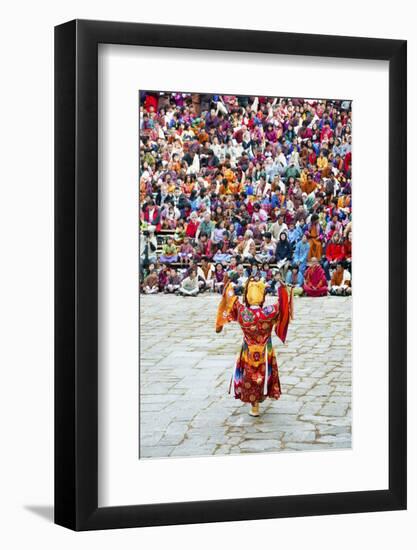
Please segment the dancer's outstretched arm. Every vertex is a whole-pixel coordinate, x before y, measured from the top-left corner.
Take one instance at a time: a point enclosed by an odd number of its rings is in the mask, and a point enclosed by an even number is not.
[[[224,287],[222,297],[220,302],[218,308],[216,319],[215,329],[218,334],[223,330],[223,326],[229,322],[237,320],[237,308],[238,298],[235,294],[232,282],[230,280],[227,274],[225,274],[224,281]]]
[[[275,331],[276,335],[280,338],[284,344],[286,339],[289,323],[293,318],[293,288],[290,286],[288,291],[286,284],[280,284],[278,288],[279,317],[275,326]]]

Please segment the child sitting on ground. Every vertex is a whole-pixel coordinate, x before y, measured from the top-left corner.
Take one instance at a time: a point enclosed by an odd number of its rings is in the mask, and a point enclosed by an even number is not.
[[[145,278],[143,282],[143,290],[145,294],[154,294],[158,293],[159,288],[158,287],[159,279],[157,271],[155,269],[154,264],[149,264],[149,273]]]
[[[170,271],[164,291],[166,293],[174,293],[178,291],[180,287],[180,277],[179,277],[175,268],[171,268]]]
[[[215,280],[214,285],[215,291],[221,294],[223,292],[224,280],[225,271],[223,266],[221,263],[217,263],[215,267]]]

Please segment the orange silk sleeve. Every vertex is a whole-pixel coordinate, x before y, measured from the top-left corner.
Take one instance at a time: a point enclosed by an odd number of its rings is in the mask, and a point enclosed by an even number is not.
[[[216,332],[221,332],[224,325],[231,321],[235,321],[237,317],[236,302],[238,302],[238,297],[235,295],[232,283],[228,282],[225,286],[222,297],[218,307],[215,326]]]
[[[293,318],[293,288],[290,289],[290,293],[288,295],[287,287],[284,285],[280,285],[278,290],[279,306],[279,318],[277,323],[275,326],[275,330],[276,334],[284,344],[286,339],[288,328],[290,322]]]

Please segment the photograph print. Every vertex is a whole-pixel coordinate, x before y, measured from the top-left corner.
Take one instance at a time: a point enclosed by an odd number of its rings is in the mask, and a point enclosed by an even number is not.
[[[139,345],[139,460],[147,459],[350,449],[352,444],[351,405],[351,339],[353,277],[352,260],[352,101],[339,99],[226,95],[177,91],[139,90]]]

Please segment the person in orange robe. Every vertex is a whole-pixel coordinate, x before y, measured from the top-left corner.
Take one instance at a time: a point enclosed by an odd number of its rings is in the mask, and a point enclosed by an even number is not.
[[[228,187],[229,191],[231,194],[235,194],[239,193],[243,191],[243,186],[241,183],[241,182],[234,180],[236,181],[229,181]]]
[[[304,275],[304,283],[303,287],[306,295],[310,297],[320,297],[328,295],[328,287],[326,278],[324,270],[318,262],[317,258],[313,257],[311,261],[311,265],[307,269]]]
[[[301,183],[301,187],[302,191],[308,195],[315,191],[317,186],[315,182],[310,174],[308,174],[306,179],[305,181]]]
[[[322,257],[322,245],[321,241],[322,235],[322,230],[319,222],[318,221],[318,214],[313,214],[311,218],[311,222],[308,229],[308,241],[310,245],[309,255],[308,259],[310,260],[314,257],[320,260]]]
[[[243,342],[233,372],[232,380],[235,398],[251,405],[249,415],[254,416],[259,416],[259,403],[263,402],[267,396],[272,399],[279,399],[281,392],[277,361],[272,344],[271,334],[273,329],[282,342],[285,342],[291,314],[292,300],[292,293],[289,295],[285,285],[280,285],[278,291],[278,301],[272,305],[264,306],[266,289],[264,283],[252,276],[248,279],[245,287],[242,305],[234,292],[232,283],[226,275],[222,299],[219,305],[216,321],[216,333],[221,332],[225,324],[232,321],[238,322],[243,332]]]

